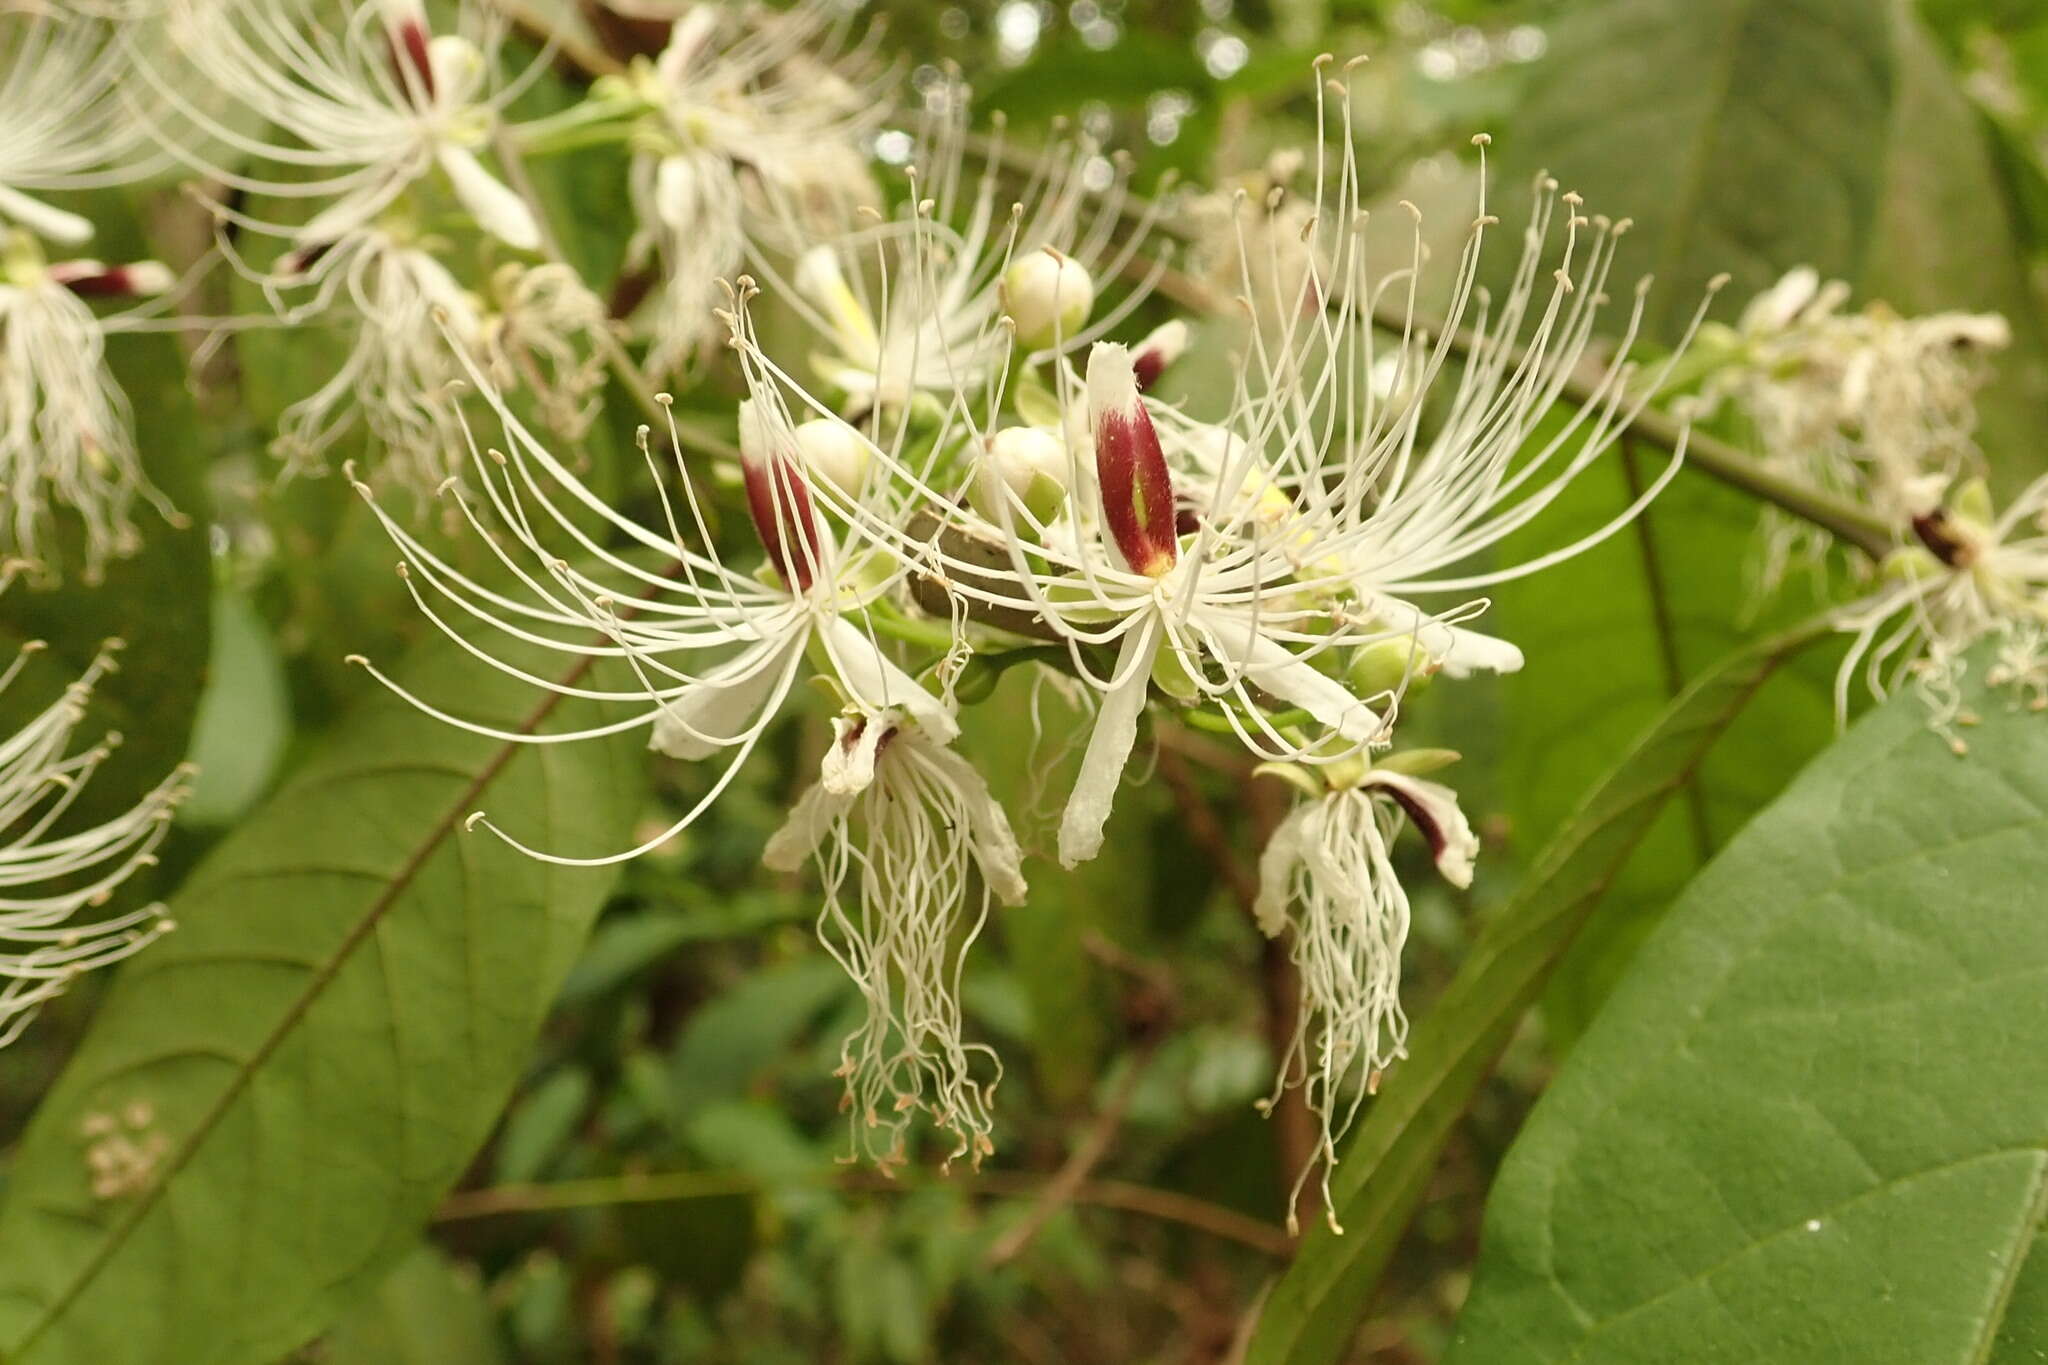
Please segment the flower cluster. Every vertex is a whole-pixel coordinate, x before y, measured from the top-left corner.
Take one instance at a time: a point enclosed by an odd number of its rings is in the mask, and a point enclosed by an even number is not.
[[[41,1007],[86,972],[132,955],[174,926],[157,904],[112,915],[104,912],[121,882],[154,861],[154,852],[167,832],[171,811],[187,790],[191,770],[178,768],[125,813],[83,829],[67,817],[92,775],[119,741],[118,733],[83,751],[67,752],[95,686],[113,667],[120,642],[111,640],[70,688],[18,731],[0,741],[0,1048],[17,1038]],[[31,641],[0,674],[0,695],[16,684],[30,659],[44,647]],[[0,591],[14,572],[11,564],[0,571]]]
[[[780,718],[824,694],[834,730],[817,779],[765,851],[773,868],[816,862],[826,897],[818,928],[869,1004],[842,1062],[855,1144],[886,1163],[904,1156],[911,1118],[923,1113],[971,1160],[991,1150],[997,1059],[961,1036],[962,958],[992,909],[1027,897],[1024,851],[1005,811],[957,745],[989,672],[1015,665],[1056,673],[1094,712],[1050,852],[1066,868],[1096,857],[1148,717],[1205,723],[1303,791],[1263,862],[1260,927],[1291,939],[1304,984],[1300,1031],[1282,1068],[1323,1121],[1323,1169],[1361,1096],[1404,1049],[1398,978],[1409,913],[1391,844],[1412,823],[1446,879],[1467,886],[1479,846],[1450,788],[1421,775],[1446,756],[1392,750],[1404,696],[1423,679],[1519,668],[1520,651],[1473,628],[1489,586],[1543,569],[1619,530],[1679,468],[1680,450],[1632,507],[1583,537],[1517,563],[1497,551],[1608,451],[1650,390],[1627,362],[1641,291],[1588,401],[1552,419],[1603,318],[1619,223],[1582,214],[1578,199],[1540,180],[1519,264],[1497,302],[1477,283],[1483,244],[1497,221],[1481,206],[1452,274],[1452,314],[1439,329],[1413,316],[1422,238],[1389,263],[1371,259],[1352,147],[1314,154],[1291,290],[1275,290],[1257,222],[1240,218],[1238,293],[1256,318],[1223,391],[1182,402],[1172,382],[1198,351],[1188,319],[1132,326],[1165,268],[1155,206],[1128,198],[1118,162],[1081,140],[1024,161],[964,137],[964,91],[933,102],[900,196],[866,205],[865,226],[753,242],[753,273],[726,282],[716,314],[743,383],[737,450],[726,457],[672,417],[641,436],[656,517],[637,518],[599,496],[520,414],[483,364],[456,348],[503,441],[479,441],[457,408],[467,466],[441,490],[492,550],[500,576],[468,572],[359,484],[403,556],[403,575],[422,611],[484,663],[559,693],[611,704],[610,717],[548,743],[641,731],[658,753],[711,767],[707,793],[637,847],[610,852],[529,848],[480,811],[472,820],[547,861],[607,864],[648,852],[703,815]],[[727,473],[744,495],[752,550],[720,541],[711,511]],[[690,70],[721,71],[709,21],[684,20]],[[586,664],[554,682],[523,661],[533,647]],[[409,698],[450,723],[523,742],[434,704]],[[657,186],[679,151],[649,150]]]
[[[1835,681],[1837,714],[1845,720],[1856,679],[1878,698],[1909,681],[1928,707],[1931,727],[1960,754],[1969,747],[1959,731],[1976,721],[1959,699],[1970,649],[1988,639],[1996,658],[1987,679],[2033,709],[2048,709],[2048,523],[2048,486],[2023,491],[2001,514],[1993,507],[1974,440],[1977,394],[1990,377],[1990,356],[2010,342],[2010,327],[1999,315],[1951,313],[1906,318],[1879,302],[1845,313],[1849,289],[1802,266],[1747,304],[1734,328],[1707,326],[1689,364],[1705,373],[1701,394],[1709,408],[1729,400],[1751,425],[1766,464],[1807,486],[1844,497],[1890,528],[1898,546],[1880,565],[1877,586],[1838,612],[1838,626],[1854,638]],[[1824,532],[1771,510],[1764,520],[1763,584],[1772,587],[1797,563],[1820,564],[1831,544]]]
[[[1843,311],[1850,291],[1841,281],[1824,282],[1813,268],[1800,266],[1747,304],[1734,327],[1705,326],[1691,364],[1708,369],[1701,393],[1707,412],[1727,402],[1748,421],[1766,466],[1813,487],[1862,499],[1889,521],[1903,525],[1927,475],[1958,477],[1976,472],[1981,461],[1974,442],[1975,396],[1989,376],[1989,357],[2010,342],[2009,326],[1999,315],[1951,313],[1905,318],[1878,301],[1856,312]],[[1818,566],[1831,545],[1825,532],[1774,511],[1766,519],[1759,577],[1764,590],[1777,586],[1795,566]]]

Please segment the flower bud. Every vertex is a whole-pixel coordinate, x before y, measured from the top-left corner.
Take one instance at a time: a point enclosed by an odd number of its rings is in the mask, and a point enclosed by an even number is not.
[[[1028,347],[1041,347],[1072,338],[1085,324],[1094,304],[1094,284],[1087,270],[1080,263],[1048,246],[1031,252],[1012,263],[1002,280],[1003,305],[1015,324],[1018,341]]]
[[[1158,578],[1170,572],[1178,558],[1173,489],[1170,474],[1154,425],[1140,398],[1129,350],[1120,344],[1098,343],[1091,351],[1087,373],[1087,408],[1093,431],[1104,528],[1125,565],[1135,572]]]
[[[1440,664],[1414,637],[1404,636],[1376,641],[1359,649],[1351,662],[1348,675],[1351,683],[1363,697],[1402,691],[1408,696],[1415,696],[1425,689]]]
[[[795,436],[777,414],[771,415],[751,398],[739,404],[739,430],[743,476],[749,511],[771,564],[797,593],[811,588],[821,561],[822,536],[808,487],[799,468]]]
[[[856,431],[845,422],[829,418],[820,418],[803,422],[794,429],[794,441],[805,468],[848,497],[858,497],[865,480],[870,460],[870,448]]]
[[[1149,392],[1163,372],[1177,361],[1187,348],[1189,341],[1189,330],[1185,321],[1174,319],[1154,329],[1134,348],[1133,361],[1136,382],[1141,392]]]
[[[111,267],[97,260],[81,259],[50,264],[47,277],[82,297],[140,297],[158,295],[168,291],[175,284],[176,276],[165,264],[155,261],[143,261]]]
[[[1000,525],[1003,520],[1001,505],[1005,498],[1012,498],[1042,525],[1053,520],[1066,497],[1068,459],[1064,443],[1054,434],[1035,427],[1024,426],[1001,429],[991,438],[976,470],[976,478],[969,495],[974,508],[985,518]]]

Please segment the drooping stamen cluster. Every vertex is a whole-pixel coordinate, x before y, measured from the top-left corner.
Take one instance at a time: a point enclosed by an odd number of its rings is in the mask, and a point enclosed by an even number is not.
[[[970,763],[891,712],[838,718],[818,782],[800,798],[763,853],[768,867],[795,872],[808,857],[816,861],[827,899],[819,923],[820,938],[846,969],[869,1006],[863,1024],[844,1043],[841,1066],[856,1146],[885,1165],[902,1161],[909,1116],[919,1107],[958,1143],[947,1159],[966,1156],[976,1163],[992,1150],[993,1096],[1002,1068],[992,1048],[962,1041],[960,983],[965,957],[986,921],[991,896],[1014,906],[1026,897],[1019,849],[1006,816]]]
[[[1938,502],[1925,502],[1908,518],[1915,542],[1893,553],[1883,564],[1878,589],[1839,612],[1838,625],[1855,636],[1836,678],[1837,720],[1846,721],[1850,689],[1859,672],[1872,695],[1881,698],[1908,680],[1928,707],[1931,727],[1960,755],[1969,748],[1960,731],[1977,722],[1961,702],[1961,684],[1972,648],[1987,640],[1995,642],[1986,680],[2032,710],[2048,711],[2048,479],[2041,479],[1997,513],[1982,480],[1966,480]],[[1942,497],[1939,477],[1920,486],[1922,498]]]
[[[96,579],[109,559],[132,553],[141,543],[131,512],[137,498],[150,502],[165,519],[177,525],[182,519],[147,478],[136,447],[128,403],[105,362],[105,335],[119,320],[97,315],[84,300],[134,298],[161,293],[172,285],[171,273],[156,261],[110,266],[95,260],[45,261],[35,240],[22,230],[0,230],[0,555],[39,559],[50,574],[46,544],[58,507],[74,514],[82,527],[86,578]]]
[[[1271,937],[1288,931],[1301,993],[1296,1030],[1279,1074],[1282,1088],[1298,1072],[1311,1111],[1324,1117],[1317,1160],[1301,1171],[1288,1207],[1291,1231],[1300,1192],[1319,1165],[1325,1206],[1334,1210],[1328,1184],[1339,1138],[1388,1067],[1406,1055],[1407,1020],[1400,1001],[1400,962],[1411,922],[1408,897],[1393,866],[1389,849],[1405,815],[1428,840],[1437,866],[1452,886],[1469,887],[1479,844],[1449,788],[1387,767],[1340,775],[1323,791],[1314,790],[1274,832],[1261,856],[1258,924]]]
[[[0,1048],[16,1039],[41,1007],[85,973],[132,955],[173,927],[160,904],[105,915],[115,889],[138,869],[152,864],[174,806],[186,792],[190,771],[181,767],[124,814],[85,829],[66,818],[87,782],[120,738],[116,734],[75,755],[66,752],[95,684],[111,669],[118,642],[111,642],[63,695],[23,728],[0,742]],[[39,644],[29,644],[0,674],[0,693],[13,685]],[[79,922],[81,911],[105,916]]]

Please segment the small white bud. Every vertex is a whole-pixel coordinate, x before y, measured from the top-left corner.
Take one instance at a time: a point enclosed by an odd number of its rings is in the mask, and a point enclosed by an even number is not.
[[[1020,505],[1043,525],[1053,519],[1066,496],[1068,461],[1065,445],[1058,436],[1035,427],[1011,427],[996,432],[978,466],[969,498],[978,512],[991,521],[1002,525],[1001,500],[1006,496],[1016,499],[1011,508]]]
[[[794,430],[795,443],[806,468],[849,498],[859,496],[869,465],[871,451],[856,431],[845,422],[829,418],[820,418],[802,422]]]
[[[1092,279],[1083,265],[1048,246],[1015,260],[1003,277],[1002,290],[1004,307],[1015,324],[1019,342],[1030,348],[1073,338],[1086,323],[1096,298]]]

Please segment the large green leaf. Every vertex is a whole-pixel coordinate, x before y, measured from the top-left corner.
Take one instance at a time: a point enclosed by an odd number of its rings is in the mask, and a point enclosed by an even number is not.
[[[439,1195],[462,1170],[511,1090],[548,1002],[579,947],[610,876],[530,862],[487,834],[462,835],[463,818],[480,807],[542,847],[583,854],[624,845],[636,790],[630,757],[607,743],[525,746],[479,737],[427,718],[363,678],[370,695],[329,744],[200,865],[172,907],[181,929],[123,968],[71,1065],[46,1099],[17,1154],[0,1225],[0,1352],[18,1362],[175,1362],[192,1365],[268,1362],[306,1340],[409,1250]],[[402,670],[417,691],[482,722],[531,732],[590,720],[440,644]],[[89,1176],[121,1144],[143,1158],[134,1177],[95,1193]]]
[[[1588,209],[1635,219],[1617,254],[1616,281],[1656,275],[1646,323],[1655,340],[1675,342],[1714,274],[1733,275],[1717,306],[1725,316],[1794,265],[1809,264],[1908,311],[1995,308],[2012,316],[2016,343],[1985,406],[1985,443],[2006,485],[2038,468],[2044,391],[2040,318],[2020,264],[2009,200],[1977,120],[1906,8],[1867,0],[1600,0],[1559,23],[1549,55],[1530,70],[1527,104],[1500,143],[1496,196],[1514,212],[1517,191],[1540,166],[1585,195]],[[1498,626],[1526,650],[1529,668],[1504,686],[1506,810],[1521,848],[1542,848],[1584,790],[1686,681],[1756,632],[1811,609],[1812,595],[1797,583],[1781,602],[1753,604],[1747,572],[1758,504],[1685,472],[1635,527],[1590,554],[1498,593]],[[1829,735],[1825,659],[1788,671],[1759,698],[1618,880],[1614,894],[1631,912],[1602,916],[1560,975],[1548,1013],[1561,1038],[1575,1036],[1677,888]],[[1628,504],[1662,453],[1646,448],[1588,473],[1528,534],[1527,553],[1599,527]]]
[[[1314,1228],[1289,1271],[1268,1298],[1246,1358],[1250,1365],[1305,1365],[1336,1360],[1371,1305],[1371,1290],[1422,1197],[1444,1143],[1543,983],[1675,794],[1687,785],[1707,752],[1786,660],[1814,640],[1822,627],[1811,624],[1756,645],[1706,675],[1677,700],[1606,780],[1598,786],[1511,903],[1492,921],[1441,998],[1415,1029],[1408,1059],[1394,1070],[1344,1154],[1333,1181],[1343,1236]]]
[[[2048,882],[2048,723],[1974,687],[1964,700],[1985,717],[1964,760],[1929,732],[1920,700],[1907,694],[1858,725],[1741,834],[1690,887],[1569,1060],[1508,1156],[1490,1200],[1478,1275],[1447,1361],[1464,1363],[1790,1361],[1823,1365],[1975,1365],[2042,1336],[2040,1321],[2006,1322],[2010,1305],[2038,1312],[2041,1286],[2020,1269],[2048,1211],[2048,937],[2039,888]]]

